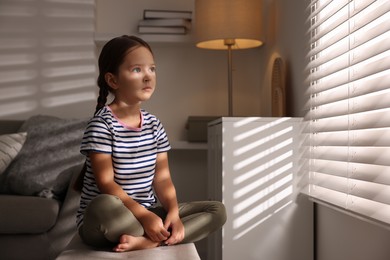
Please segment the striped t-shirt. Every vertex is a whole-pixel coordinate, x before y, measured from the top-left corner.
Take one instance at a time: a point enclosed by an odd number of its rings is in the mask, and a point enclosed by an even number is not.
[[[117,119],[109,107],[105,106],[90,120],[85,131],[81,146],[81,153],[85,155],[92,151],[95,152],[111,154],[113,163],[114,173],[114,179],[123,189],[129,196],[142,205],[147,208],[156,203],[156,198],[153,191],[152,186],[155,170],[156,158],[158,153],[169,151],[170,147],[167,135],[160,121],[154,116],[141,109],[141,128],[135,128],[128,127]],[[87,168],[84,178],[84,183],[81,195],[80,205],[77,215],[77,223],[79,227],[82,222],[83,216],[85,209],[90,201],[100,193],[95,181],[88,155],[86,162]]]

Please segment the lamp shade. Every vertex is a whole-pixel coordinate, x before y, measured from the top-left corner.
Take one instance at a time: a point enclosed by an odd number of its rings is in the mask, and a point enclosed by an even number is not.
[[[262,30],[261,28],[262,0],[195,0],[195,34],[196,46],[200,48],[213,49],[221,49],[223,50],[228,48],[227,43],[231,44],[232,49],[242,49],[258,47],[263,43],[261,39]]]

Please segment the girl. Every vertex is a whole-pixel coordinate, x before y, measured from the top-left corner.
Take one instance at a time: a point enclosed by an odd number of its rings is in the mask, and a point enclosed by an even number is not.
[[[111,247],[118,252],[156,247],[160,245],[171,245],[198,241],[219,228],[226,222],[226,212],[222,203],[208,201],[177,204],[176,192],[170,176],[167,151],[171,149],[164,129],[158,118],[139,108],[142,102],[150,99],[155,89],[156,81],[156,71],[154,59],[150,46],[140,38],[125,35],[111,40],[103,47],[99,59],[99,75],[98,79],[99,95],[95,115],[89,122],[83,137],[81,152],[86,155],[86,168],[83,180],[80,205],[77,215],[77,222],[80,236],[86,244],[97,247]],[[109,92],[115,97],[110,104],[106,105]],[[156,206],[157,197],[162,206]]]

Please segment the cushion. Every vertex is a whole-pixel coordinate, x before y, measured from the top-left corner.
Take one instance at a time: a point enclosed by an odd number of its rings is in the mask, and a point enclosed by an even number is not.
[[[4,195],[0,195],[0,206],[1,210],[0,219],[0,234],[34,234],[46,232],[48,230],[53,227],[56,221],[59,210],[60,204],[57,200],[47,199],[38,197],[30,196]]]
[[[23,132],[24,133],[19,133],[0,135],[0,176],[12,161],[17,155],[21,149],[26,139],[26,137],[27,133]]]
[[[87,123],[87,119],[61,119],[55,116],[34,116],[25,121],[18,132],[27,132],[27,138],[21,150],[17,156],[8,167],[4,173],[5,176],[0,184],[3,188],[1,192],[9,194],[16,194],[29,196],[33,195],[47,197],[62,198],[71,178],[71,174],[67,169],[83,163],[86,158],[79,151],[82,138]]]

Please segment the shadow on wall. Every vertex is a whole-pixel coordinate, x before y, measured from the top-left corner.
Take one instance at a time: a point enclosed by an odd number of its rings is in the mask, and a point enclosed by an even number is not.
[[[95,48],[93,39],[94,27],[94,12],[95,2],[91,0],[72,1],[68,0],[57,1],[53,0],[41,1],[9,1],[0,1],[0,118],[13,118],[36,114],[51,114],[66,110],[73,110],[83,102],[96,100],[95,88],[96,84]]]

